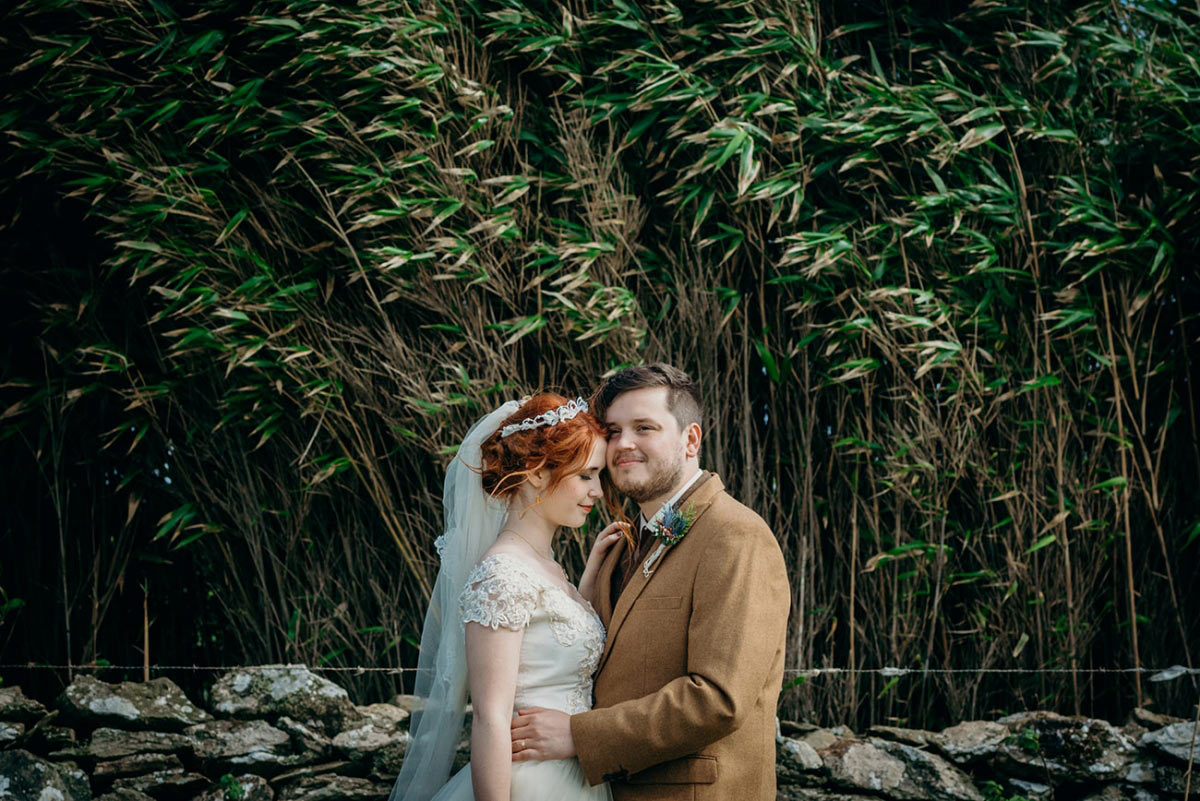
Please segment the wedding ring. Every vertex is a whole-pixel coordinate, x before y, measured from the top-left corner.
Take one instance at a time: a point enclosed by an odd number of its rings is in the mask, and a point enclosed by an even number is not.
[[[525,750],[526,744],[525,746],[526,742],[523,738],[519,742],[519,749],[517,749],[521,751]]]

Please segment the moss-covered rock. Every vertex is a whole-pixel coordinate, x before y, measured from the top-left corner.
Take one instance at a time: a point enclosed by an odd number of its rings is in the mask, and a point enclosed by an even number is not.
[[[261,717],[274,719],[285,715],[307,725],[318,727],[328,735],[335,734],[358,722],[361,716],[343,688],[314,673],[302,665],[272,665],[258,668],[233,671],[221,677],[211,689],[212,710],[219,715],[241,718]]]
[[[38,801],[89,801],[92,797],[90,784],[86,775],[76,769],[47,762],[24,750],[0,751],[0,799],[32,799]]]
[[[113,725],[127,728],[175,731],[212,719],[208,713],[194,705],[177,685],[163,676],[147,682],[125,682],[111,684],[87,675],[79,675],[64,691],[59,700],[60,707],[68,718],[94,726]]]

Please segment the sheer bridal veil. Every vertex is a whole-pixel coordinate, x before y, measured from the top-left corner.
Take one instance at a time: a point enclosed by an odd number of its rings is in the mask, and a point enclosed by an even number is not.
[[[458,600],[469,574],[495,540],[507,514],[507,505],[490,497],[483,491],[480,473],[482,443],[497,430],[501,422],[520,408],[519,402],[511,400],[472,425],[447,471],[443,497],[446,530],[435,542],[441,561],[422,632],[415,689],[418,700],[410,722],[411,741],[388,801],[428,801],[447,781],[463,726],[467,694],[467,673],[465,651],[465,629],[459,617]]]

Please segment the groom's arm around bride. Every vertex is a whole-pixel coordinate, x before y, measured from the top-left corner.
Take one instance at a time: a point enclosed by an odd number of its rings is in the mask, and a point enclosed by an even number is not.
[[[611,782],[615,800],[678,798],[679,785],[692,785],[688,798],[775,799],[775,716],[782,680],[790,594],[781,550],[764,520],[727,494],[718,475],[699,472],[699,393],[687,375],[666,365],[651,365],[616,373],[596,395],[609,428],[608,466],[613,483],[640,504],[646,520],[667,500],[690,521],[681,540],[654,539],[646,532],[634,559],[624,541],[611,549],[597,577],[598,610],[608,630],[605,652],[595,679],[595,708],[570,717],[536,710],[514,721],[514,736],[529,747],[515,750],[514,759],[551,759],[577,755],[589,783]]]

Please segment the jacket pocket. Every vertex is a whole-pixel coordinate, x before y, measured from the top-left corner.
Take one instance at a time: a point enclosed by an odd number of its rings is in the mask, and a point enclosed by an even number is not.
[[[682,596],[651,596],[639,598],[634,604],[633,610],[662,610],[677,609],[681,607]]]
[[[710,784],[717,781],[718,773],[717,757],[696,755],[685,757],[656,765],[630,776],[625,780],[632,785],[663,784]]]

